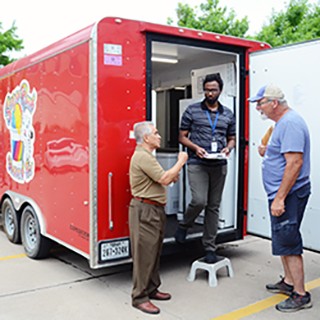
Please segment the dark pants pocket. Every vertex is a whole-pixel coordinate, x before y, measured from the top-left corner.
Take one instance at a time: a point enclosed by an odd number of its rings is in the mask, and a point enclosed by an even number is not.
[[[274,224],[272,231],[272,244],[273,254],[278,255],[298,255],[302,253],[302,240],[301,235],[299,229],[299,225],[296,223],[292,223],[288,221],[285,221],[278,224]]]

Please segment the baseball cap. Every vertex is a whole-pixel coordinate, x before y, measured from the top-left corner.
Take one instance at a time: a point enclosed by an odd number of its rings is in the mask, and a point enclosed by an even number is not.
[[[269,98],[280,99],[284,99],[284,94],[280,88],[273,84],[268,84],[270,85],[266,85],[260,88],[256,95],[249,98],[247,99],[251,102],[255,102],[262,99],[263,98]]]

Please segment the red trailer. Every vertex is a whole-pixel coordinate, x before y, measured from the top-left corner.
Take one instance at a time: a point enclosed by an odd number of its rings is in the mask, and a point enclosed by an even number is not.
[[[164,167],[170,167],[175,160],[180,147],[178,141],[179,117],[184,108],[191,102],[202,98],[201,80],[208,72],[220,72],[226,84],[221,100],[235,112],[237,120],[237,146],[229,161],[228,175],[222,203],[218,238],[219,242],[241,239],[245,231],[247,204],[248,104],[248,85],[249,53],[268,48],[267,44],[249,40],[190,29],[115,18],[106,18],[35,53],[0,69],[0,107],[2,111],[0,118],[0,203],[3,228],[10,241],[18,244],[21,240],[28,256],[35,258],[45,257],[53,241],[61,244],[87,258],[92,268],[109,266],[130,261],[128,218],[128,205],[131,197],[128,174],[129,162],[136,144],[132,136],[133,123],[147,119],[154,121],[162,136],[162,144],[156,155]],[[186,174],[182,174],[179,182],[173,187],[168,187],[168,203],[166,209],[168,217],[166,243],[174,242],[173,234],[190,196]],[[190,240],[201,237],[203,220],[201,215],[189,236]]]

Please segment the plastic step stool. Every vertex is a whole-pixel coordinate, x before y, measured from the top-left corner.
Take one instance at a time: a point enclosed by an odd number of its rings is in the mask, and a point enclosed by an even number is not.
[[[219,269],[223,267],[226,267],[228,272],[229,277],[233,277],[234,275],[230,260],[228,258],[220,256],[217,256],[218,260],[216,263],[208,263],[204,262],[204,258],[202,258],[193,262],[188,276],[187,279],[190,282],[195,280],[196,274],[197,269],[202,269],[208,271],[209,277],[209,286],[212,287],[216,287],[218,283],[216,274]]]

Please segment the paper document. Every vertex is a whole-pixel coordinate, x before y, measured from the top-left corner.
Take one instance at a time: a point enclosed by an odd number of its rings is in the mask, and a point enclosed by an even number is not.
[[[225,153],[206,153],[204,156],[204,158],[209,159],[227,159],[227,157]]]

